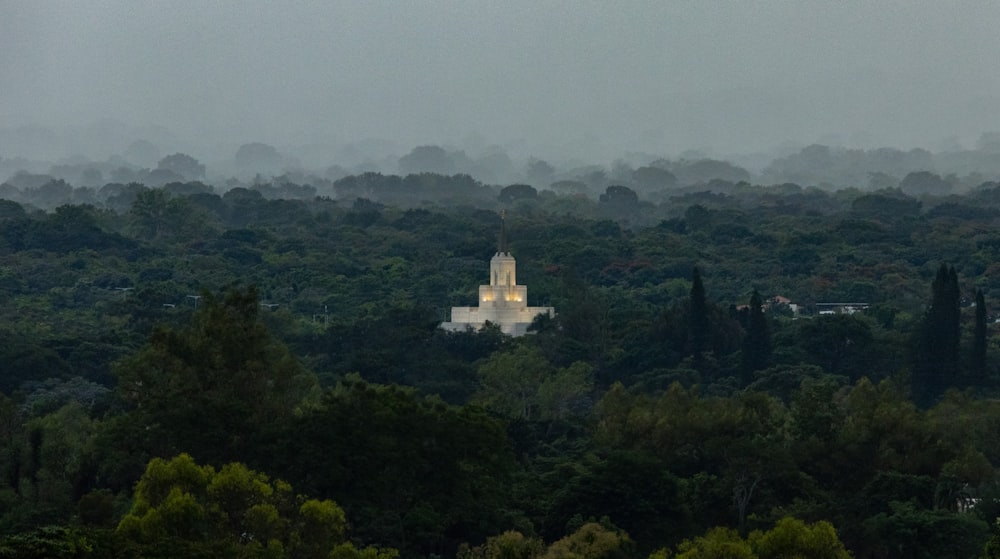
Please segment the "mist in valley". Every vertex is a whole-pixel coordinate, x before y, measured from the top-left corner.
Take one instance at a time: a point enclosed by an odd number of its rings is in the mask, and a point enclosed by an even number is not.
[[[1000,19],[1000,7],[990,4],[885,3],[789,4],[596,3],[550,4],[298,3],[290,5],[203,3],[0,3],[0,180],[19,189],[35,188],[52,178],[87,187],[136,181],[155,186],[179,180],[199,180],[220,189],[275,177],[315,185],[366,172],[466,174],[486,184],[528,183],[542,190],[569,180],[597,192],[617,183],[645,192],[723,181],[865,189],[894,188],[911,172],[929,172],[959,191],[998,177],[1000,76],[990,70],[1000,42],[992,23]],[[195,171],[181,172],[162,160],[177,153],[196,159]]]

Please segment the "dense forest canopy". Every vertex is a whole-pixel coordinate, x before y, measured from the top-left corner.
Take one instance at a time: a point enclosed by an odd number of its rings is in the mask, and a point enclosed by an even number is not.
[[[327,176],[291,171],[277,149],[258,143],[244,145],[234,158],[245,176],[215,182],[210,169],[190,155],[132,146],[156,168],[108,163],[14,171],[0,189],[0,557],[485,557],[959,557],[1000,556],[999,331],[1000,185],[994,158],[983,157],[979,172],[935,174],[960,155],[878,150],[859,152],[814,146],[774,162],[758,176],[726,161],[678,159],[566,169],[535,159],[522,169],[496,152],[488,164],[435,146],[420,146],[398,160],[399,173],[329,168]],[[473,304],[495,246],[504,207],[511,245],[533,305],[555,306],[557,315],[536,320],[531,335],[512,339],[496,329],[443,332],[450,307]],[[5,173],[19,165],[2,159]]]

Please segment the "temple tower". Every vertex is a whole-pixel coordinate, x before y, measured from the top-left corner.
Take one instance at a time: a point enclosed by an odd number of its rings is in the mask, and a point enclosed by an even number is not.
[[[543,313],[553,317],[555,313],[553,307],[527,307],[527,287],[516,283],[516,261],[509,251],[505,221],[505,213],[501,211],[501,228],[496,252],[490,260],[489,285],[479,285],[479,307],[452,307],[451,322],[442,323],[442,328],[453,331],[460,331],[469,328],[477,330],[481,328],[488,322],[498,325],[502,332],[514,336],[523,335],[536,316]]]

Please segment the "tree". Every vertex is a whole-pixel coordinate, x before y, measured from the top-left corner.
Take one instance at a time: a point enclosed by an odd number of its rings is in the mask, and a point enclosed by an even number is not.
[[[45,526],[34,530],[18,533],[0,539],[0,557],[7,559],[77,559],[95,555],[93,543],[84,531],[77,529],[60,526]]]
[[[943,393],[946,387],[955,383],[957,379],[959,359],[960,325],[960,291],[956,272],[954,268],[941,263],[932,285],[932,293],[931,304],[925,313],[916,342],[914,370],[915,392],[918,396],[918,400],[925,404]]]
[[[583,416],[589,410],[591,403],[590,395],[593,389],[594,379],[593,367],[582,361],[577,361],[567,367],[558,369],[555,373],[541,383],[537,391],[537,399],[539,411],[539,417],[544,420],[558,420],[567,419],[574,416]]]
[[[498,195],[498,200],[503,203],[510,203],[520,199],[534,199],[538,197],[538,192],[534,187],[524,184],[514,184],[503,188]]]
[[[255,142],[241,145],[235,154],[234,159],[237,168],[243,171],[251,173],[263,173],[274,174],[280,171],[283,161],[281,156],[277,149],[272,146],[258,142]]]
[[[148,141],[139,139],[131,143],[122,154],[125,160],[134,165],[141,167],[149,167],[155,164],[160,158],[160,151],[155,145]]]
[[[849,559],[851,555],[840,540],[833,526],[829,522],[821,521],[811,524],[789,517],[784,517],[777,522],[773,528],[767,531],[754,531],[744,540],[736,530],[718,527],[710,529],[705,535],[690,540],[686,540],[678,546],[678,552],[674,559],[775,559],[794,558],[827,559]]]
[[[416,146],[409,154],[400,158],[398,162],[400,173],[404,174],[435,173],[443,175],[451,175],[455,170],[455,163],[451,155],[441,147],[432,145]]]
[[[183,211],[186,202],[181,199],[173,198],[163,189],[145,189],[137,194],[128,215],[129,229],[141,239],[156,240],[165,235],[181,230],[185,225]]]
[[[539,405],[538,398],[540,387],[551,374],[552,367],[539,348],[527,345],[520,345],[512,351],[492,354],[478,369],[481,389],[476,398],[488,408],[508,417],[529,420],[537,417]]]
[[[649,166],[643,166],[632,172],[631,177],[637,187],[647,192],[668,188],[675,186],[677,182],[677,178],[674,174],[667,170],[659,167]]]
[[[71,202],[73,189],[71,185],[60,179],[53,179],[28,193],[34,202],[44,209],[51,209]]]
[[[448,406],[436,398],[418,398],[412,389],[368,384],[356,376],[349,376],[293,421],[275,440],[276,450],[267,453],[276,464],[269,468],[316,497],[336,498],[355,523],[355,535],[359,540],[395,546],[408,556],[433,554],[452,555],[459,542],[487,538],[505,517],[507,480],[513,463],[503,423],[488,416],[481,408]]]
[[[509,530],[497,536],[488,537],[485,544],[481,549],[477,549],[478,553],[474,552],[470,554],[470,559],[474,557],[478,559],[537,559],[545,550],[544,542],[540,538],[534,537],[527,537],[519,531]]]
[[[864,520],[863,527],[869,538],[867,545],[874,557],[911,557],[917,559],[936,559],[941,558],[954,559],[973,557],[982,552],[989,536],[989,525],[975,515],[923,508],[913,501],[902,502],[895,501],[890,503],[890,512],[882,512]]]
[[[535,185],[543,185],[548,184],[555,173],[554,167],[546,161],[532,157],[527,163],[525,171],[526,178]]]
[[[326,559],[346,544],[353,549],[347,541],[345,513],[334,501],[317,500],[295,495],[290,485],[280,480],[275,480],[240,463],[229,463],[216,470],[210,466],[199,466],[187,453],[168,459],[152,459],[135,488],[132,508],[118,525],[117,532],[125,541],[139,547],[142,555],[156,557],[214,553],[224,556]]]
[[[26,213],[23,207],[18,203],[14,201],[0,198],[0,220],[7,219],[14,219],[26,217]]]
[[[702,352],[707,344],[709,333],[709,328],[706,296],[699,269],[695,267],[692,272],[692,285],[689,298],[689,317],[688,334],[691,352],[696,362],[700,362],[702,358]]]
[[[600,458],[590,457],[567,464],[564,474],[551,481],[554,486],[544,493],[552,495],[553,503],[542,526],[549,533],[561,533],[573,518],[605,517],[616,526],[635,537],[639,546],[674,538],[683,533],[689,513],[684,504],[681,487],[685,483],[671,474],[663,462],[648,452],[625,450],[603,452]]]
[[[624,559],[631,556],[634,545],[628,534],[621,531],[609,529],[595,522],[589,522],[580,527],[576,532],[560,540],[553,543],[541,557],[543,559]]]
[[[987,313],[984,296],[981,289],[976,292],[975,320],[970,361],[970,371],[974,379],[978,382],[983,382],[986,371],[987,329]]]
[[[769,361],[772,348],[769,327],[768,323],[763,311],[762,302],[759,292],[755,288],[749,303],[749,314],[747,319],[746,334],[744,338],[742,350],[743,370],[743,385],[749,384],[755,371],[765,368]]]
[[[845,375],[853,382],[866,375],[870,376],[877,367],[879,355],[875,351],[876,347],[871,327],[865,319],[857,315],[838,314],[819,316],[800,323],[797,334],[797,342],[803,353],[803,361],[821,366],[825,372],[836,375]]]
[[[257,289],[252,286],[244,290],[232,290],[221,299],[205,292],[190,323],[179,329],[161,327],[154,331],[147,346],[117,366],[118,389],[123,397],[133,404],[132,421],[144,426],[150,450],[160,455],[188,452],[215,463],[250,455],[265,432],[290,419],[295,407],[315,381],[283,344],[276,341],[258,320],[259,301]]]
[[[832,524],[823,520],[810,525],[795,518],[786,517],[779,520],[772,529],[765,532],[756,531],[750,534],[748,541],[758,559],[778,559],[794,557],[807,557],[811,559],[850,559],[851,555],[840,540]]]
[[[742,168],[725,161],[706,159],[702,159],[691,162],[682,162],[673,166],[672,171],[676,176],[679,183],[683,185],[690,185],[700,183],[706,183],[714,179],[737,183],[741,181],[749,181],[751,177],[749,172]]]
[[[932,195],[947,195],[952,190],[952,185],[944,180],[938,175],[928,171],[918,171],[907,174],[900,183],[899,187],[905,194],[913,196]]]
[[[619,208],[629,208],[638,205],[638,197],[635,191],[625,186],[619,185],[607,186],[605,193],[600,195],[599,202],[610,207]]]
[[[678,552],[674,559],[757,559],[750,546],[746,541],[742,539],[736,530],[720,527],[710,529],[705,535],[682,542],[678,547]],[[659,555],[655,555],[651,557],[660,557]],[[667,557],[665,552],[662,557]]]
[[[189,155],[181,153],[176,153],[165,157],[158,162],[157,169],[169,171],[178,175],[189,181],[204,178],[206,170],[204,165],[194,158]]]

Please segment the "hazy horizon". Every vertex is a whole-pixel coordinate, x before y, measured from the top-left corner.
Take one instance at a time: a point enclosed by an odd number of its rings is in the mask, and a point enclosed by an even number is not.
[[[210,158],[230,157],[238,144],[259,141],[292,151],[325,153],[348,144],[368,145],[373,153],[403,155],[415,145],[433,144],[478,151],[497,144],[514,156],[605,162],[631,151],[675,156],[691,148],[715,155],[773,153],[786,146],[820,143],[858,147],[972,147],[981,133],[1000,129],[1000,77],[992,69],[1000,44],[1000,4],[964,2],[808,3],[517,2],[507,3],[258,3],[0,2],[0,129],[7,130],[0,157],[32,156],[25,146],[46,147],[51,138],[19,138],[9,131],[30,125],[60,130],[59,144],[48,157],[105,156],[125,150],[129,139],[147,138],[165,149],[198,151]]]

